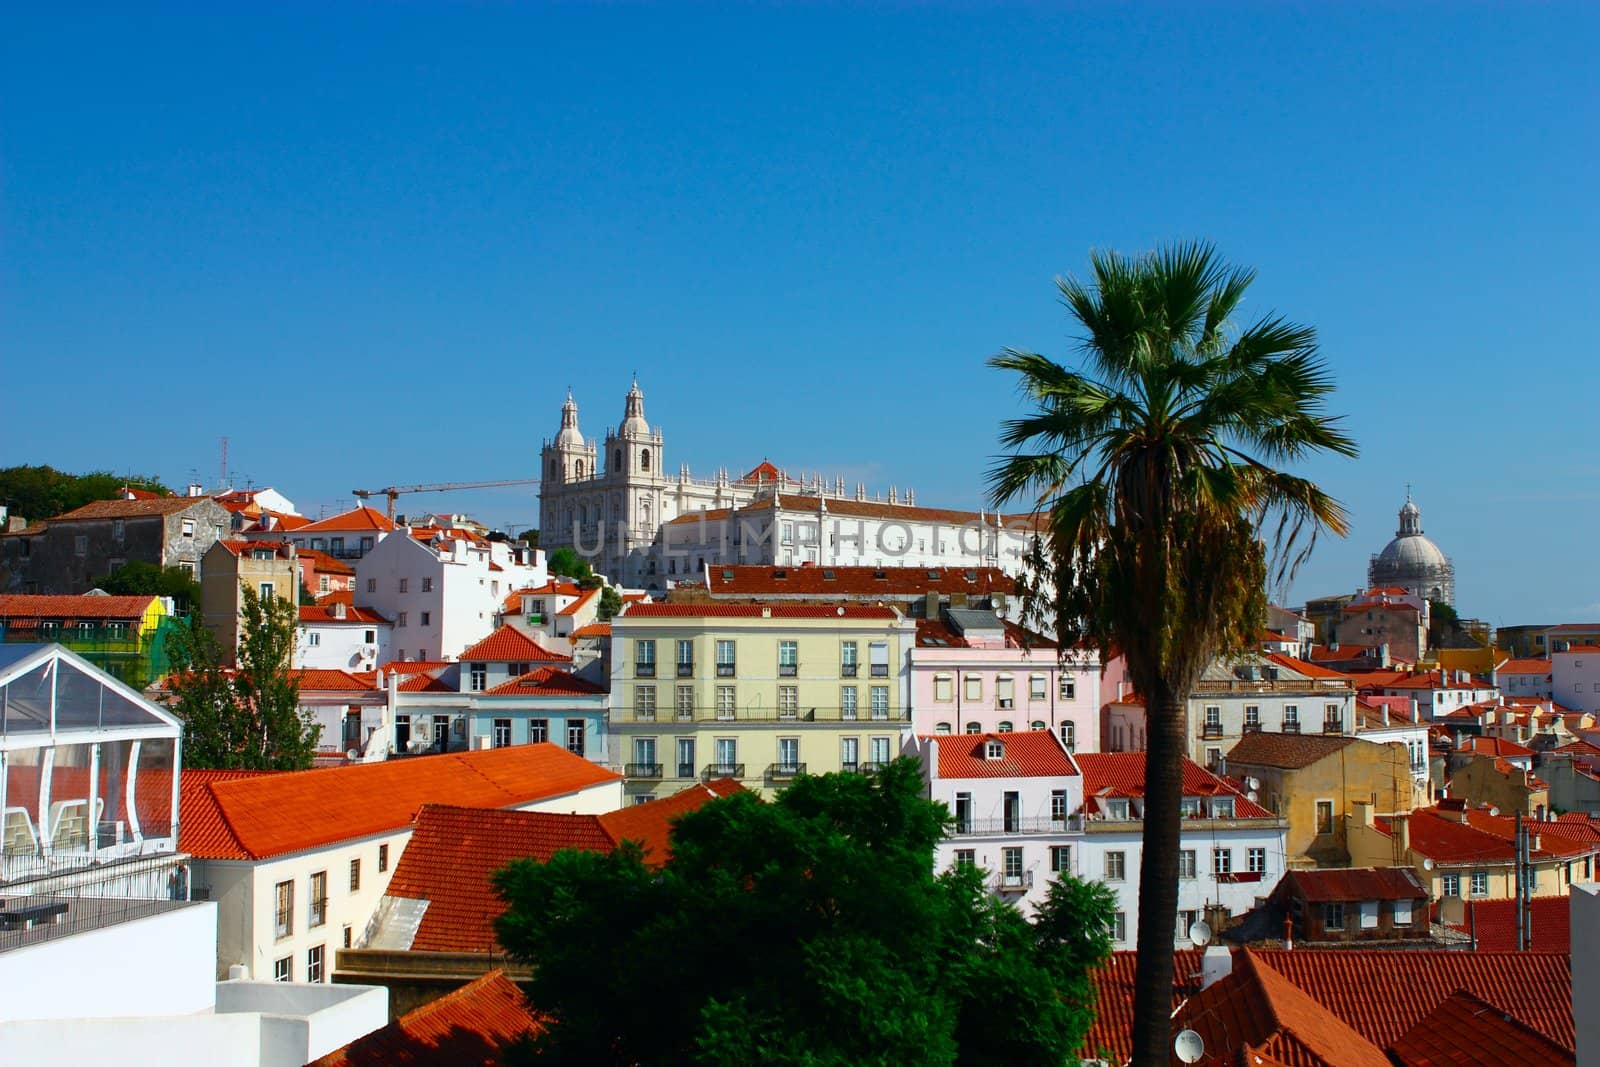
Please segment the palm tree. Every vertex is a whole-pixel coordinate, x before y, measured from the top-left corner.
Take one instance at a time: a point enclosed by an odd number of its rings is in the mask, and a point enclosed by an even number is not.
[[[1035,622],[1053,622],[1063,649],[1077,642],[1126,657],[1127,675],[1146,704],[1148,748],[1134,1012],[1134,1065],[1169,1063],[1182,771],[1187,739],[1186,697],[1212,658],[1242,653],[1257,645],[1269,579],[1283,583],[1309,552],[1319,531],[1347,532],[1344,508],[1312,483],[1277,468],[1323,451],[1356,456],[1356,445],[1322,409],[1333,384],[1316,352],[1315,330],[1270,315],[1237,332],[1229,323],[1255,273],[1226,265],[1208,245],[1194,242],[1128,258],[1114,253],[1092,254],[1093,282],[1057,279],[1067,307],[1083,329],[1080,369],[1068,369],[1041,355],[1008,349],[988,363],[1017,374],[1032,411],[1004,425],[1001,441],[1008,450],[989,474],[995,504],[1026,494],[1035,501],[1044,533],[1034,543],[1024,608]]]

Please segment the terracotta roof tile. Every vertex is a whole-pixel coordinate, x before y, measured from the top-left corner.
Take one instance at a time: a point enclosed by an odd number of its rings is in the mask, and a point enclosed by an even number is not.
[[[1313,663],[1280,653],[1267,653],[1265,658],[1279,666],[1288,668],[1310,678],[1332,681],[1351,682],[1350,676],[1344,673],[1319,666]]]
[[[21,619],[80,620],[115,619],[136,620],[141,618],[155,597],[132,595],[127,596],[15,594],[2,594],[0,598],[0,619]]]
[[[584,608],[588,603],[601,595],[601,591],[598,587],[593,589],[585,590],[569,603],[555,613],[561,616],[569,616],[574,615]]]
[[[1103,795],[1138,797],[1145,795],[1145,753],[1080,753],[1073,757],[1083,777],[1085,798]],[[1183,791],[1185,796],[1215,796],[1231,794],[1235,796],[1235,809],[1238,818],[1273,818],[1272,814],[1240,793],[1227,781],[1188,759],[1183,760]]]
[[[939,778],[956,779],[1031,777],[1069,777],[1078,775],[1078,770],[1054,732],[1043,730],[1021,732],[937,735],[923,738],[924,743],[936,742],[938,750],[938,774]],[[1001,744],[1002,756],[997,759],[987,759],[985,753],[990,740]]]
[[[498,968],[460,988],[422,1006],[314,1062],[309,1067],[389,1067],[399,1064],[415,1067],[496,1067],[504,1063],[500,1050],[512,1042],[541,1026],[541,1021],[532,1013],[520,989]]]
[[[1292,870],[1285,873],[1283,879],[1290,891],[1312,903],[1362,900],[1398,900],[1426,898],[1430,895],[1410,867],[1389,867],[1385,868],[1368,868]]]
[[[234,556],[242,556],[247,553],[264,552],[280,558],[288,558],[295,554],[295,549],[289,542],[275,539],[263,538],[245,539],[232,538],[216,541],[217,544]]]
[[[336,594],[330,594],[326,600],[319,600],[315,605],[300,605],[299,610],[299,618],[302,623],[366,625],[389,625],[390,621],[369,608],[345,604],[343,616],[339,617],[335,604],[344,604],[342,600],[336,599]]]
[[[1358,742],[1358,738],[1341,735],[1305,734],[1286,734],[1264,731],[1245,734],[1227,755],[1228,762],[1254,766],[1263,766],[1287,769],[1300,769],[1311,765],[1330,755]]]
[[[545,649],[521,631],[508,624],[502,626],[487,637],[470,647],[459,656],[459,661],[528,662],[570,662],[571,657]]]
[[[214,783],[268,775],[275,772],[260,771],[183,768],[180,773],[180,848],[205,858],[241,859],[247,856],[234,835],[210,787]]]
[[[301,690],[318,692],[335,691],[371,691],[375,689],[375,685],[366,682],[349,672],[335,669],[301,669],[290,671],[289,675],[297,679]]]
[[[1030,514],[997,515],[990,513],[868,501],[843,500],[830,498],[825,501],[829,517],[874,518],[962,526],[982,521],[986,527],[993,529],[997,521],[1009,528],[1020,527],[1032,530],[1040,527],[1043,520],[1038,516]],[[680,526],[726,519],[730,514],[751,515],[774,510],[775,498],[765,497],[738,509],[718,509],[689,512],[668,521],[665,525]],[[819,498],[802,496],[776,497],[778,507],[787,512],[817,515]]]
[[[919,597],[931,592],[985,596],[995,593],[1014,594],[1018,580],[995,567],[934,567],[798,566],[713,565],[707,568],[708,588],[712,597],[741,596],[802,596],[828,599],[867,596]]]
[[[672,795],[640,804],[627,806],[599,816],[602,827],[615,844],[629,839],[638,842],[644,850],[646,862],[654,866],[664,864],[670,857],[669,833],[673,821],[686,812],[696,810],[709,801],[747,791],[736,779],[724,778],[692,785]]]
[[[303,559],[310,559],[317,573],[322,574],[348,576],[354,576],[355,572],[354,568],[344,561],[336,558],[320,550],[304,548],[298,548],[297,555]]]
[[[1517,901],[1513,898],[1499,899],[1466,900],[1462,920],[1451,928],[1476,936],[1476,950],[1482,952],[1509,952],[1517,950],[1516,910]],[[1531,951],[1569,953],[1571,949],[1570,897],[1566,895],[1530,898]]]
[[[436,670],[453,665],[454,661],[438,660],[394,660],[380,665],[379,669],[387,673],[417,674]]]
[[[916,619],[916,642],[918,647],[931,648],[951,647],[962,648],[970,647],[968,640],[942,619],[920,619]],[[1055,641],[1027,630],[1010,620],[1001,620],[1007,648],[1054,649],[1058,647]]]
[[[122,518],[126,519],[176,514],[198,505],[212,503],[209,497],[163,496],[146,499],[94,501],[48,520],[54,522]]]
[[[1468,751],[1480,755],[1508,758],[1532,758],[1536,753],[1531,749],[1500,737],[1485,737],[1480,736],[1471,738],[1457,751]]]
[[[528,803],[616,780],[621,776],[556,745],[545,743],[342,766],[328,769],[267,774],[246,779],[197,783],[194,788],[210,791],[230,834],[225,842],[193,837],[187,824],[181,828],[179,848],[203,858],[265,858],[408,827],[415,812],[425,803],[451,802],[471,806],[499,808]],[[180,780],[181,791],[192,789],[187,773]]]
[[[388,532],[397,529],[396,525],[384,513],[363,505],[346,512],[306,524],[298,529],[296,533],[306,533],[364,531]]]
[[[543,667],[505,682],[488,690],[484,695],[489,696],[545,695],[562,696],[602,694],[608,692],[605,688],[565,671],[552,667]]]
[[[1481,861],[1511,863],[1514,855],[1514,821],[1511,817],[1490,815],[1487,811],[1469,809],[1465,812],[1468,822],[1460,822],[1459,812],[1442,810],[1436,806],[1416,809],[1410,813],[1408,831],[1412,852],[1436,862],[1455,866]],[[1540,847],[1532,851],[1535,861],[1594,853],[1595,846],[1562,834],[1559,829],[1563,825],[1554,821],[1534,823],[1529,829],[1540,837]],[[1377,819],[1374,825],[1384,833],[1391,833],[1392,820]]]
[[[751,618],[806,619],[846,618],[850,619],[893,620],[902,617],[894,608],[856,604],[829,605],[790,603],[756,604],[730,603],[660,603],[638,602],[627,606],[619,619],[680,617],[729,618]]]
[[[570,637],[574,639],[610,638],[612,631],[610,622],[600,623],[589,623],[575,629]]]
[[[1456,991],[1394,1043],[1392,1052],[1401,1067],[1468,1067],[1472,1065],[1537,1064],[1553,1067],[1576,1063],[1572,1051],[1561,1047],[1539,1032],[1495,1006],[1465,991]]]

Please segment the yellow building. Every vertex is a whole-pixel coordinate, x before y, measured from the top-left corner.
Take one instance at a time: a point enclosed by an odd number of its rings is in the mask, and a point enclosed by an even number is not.
[[[1510,898],[1516,896],[1514,819],[1466,806],[1464,802],[1447,800],[1434,807],[1417,809],[1406,816],[1376,817],[1370,804],[1358,801],[1348,819],[1347,837],[1352,866],[1410,866],[1448,916],[1460,914],[1461,900]],[[1592,880],[1599,846],[1574,837],[1561,836],[1562,823],[1524,819],[1528,835],[1532,896],[1567,895],[1572,883]]]
[[[908,666],[915,625],[891,607],[823,604],[636,603],[613,620],[610,727],[629,795],[641,799],[672,794],[690,781],[732,776],[751,790],[769,794],[801,775],[867,769],[899,756],[908,721]]]
[[[200,607],[202,622],[218,640],[230,664],[240,641],[243,603],[242,588],[247,585],[264,601],[276,598],[298,603],[300,566],[294,545],[283,541],[218,540],[202,558]]]

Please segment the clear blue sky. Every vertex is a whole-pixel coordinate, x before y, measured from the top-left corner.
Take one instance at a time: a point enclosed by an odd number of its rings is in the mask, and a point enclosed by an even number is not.
[[[222,434],[238,477],[278,487],[313,515],[359,485],[531,477],[570,383],[589,435],[617,422],[635,369],[674,470],[777,464],[917,491],[919,503],[974,506],[1015,392],[983,359],[1007,344],[1069,358],[1073,337],[1051,283],[1098,247],[1137,251],[1172,238],[1205,237],[1261,274],[1248,305],[1317,325],[1363,458],[1311,469],[1353,511],[1352,538],[1320,545],[1290,599],[1356,588],[1412,481],[1427,530],[1457,561],[1459,608],[1501,624],[1600,616],[1593,530],[1600,528],[1600,460],[1595,460],[1600,153],[1600,5],[1188,5],[969,10],[363,5],[101,12],[12,3],[0,17],[0,354],[5,398],[0,460],[216,479]],[[496,523],[533,524],[537,502],[528,491],[410,498],[410,509],[469,509]]]

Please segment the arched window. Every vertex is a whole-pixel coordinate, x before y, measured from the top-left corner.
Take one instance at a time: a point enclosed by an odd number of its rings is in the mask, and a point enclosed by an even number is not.
[[[952,731],[950,722],[940,722],[936,724],[936,734],[943,735],[949,735]]]
[[[575,462],[575,476],[581,479],[584,475],[583,461],[579,460]]]
[[[618,449],[614,451],[613,464],[614,469],[618,471],[622,470],[622,451]]]
[[[977,722],[969,721],[965,727],[965,732],[969,734],[983,733],[981,724]]]
[[[1030,723],[1030,731],[1039,731],[1047,729],[1046,723],[1042,720],[1036,720]]]
[[[647,448],[641,450],[641,469],[648,472],[651,468],[651,459],[650,450]]]
[[[1002,733],[1008,733],[1013,732],[1013,725],[1011,721],[1008,720],[999,722],[997,732]]]

